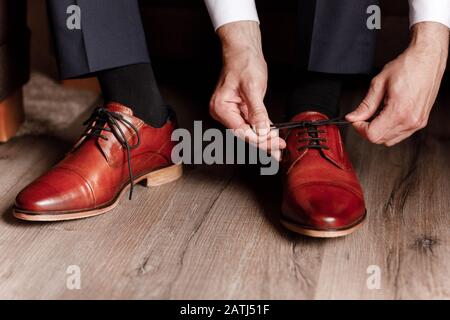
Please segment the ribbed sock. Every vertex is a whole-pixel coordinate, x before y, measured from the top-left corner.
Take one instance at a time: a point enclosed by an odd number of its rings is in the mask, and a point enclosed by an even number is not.
[[[141,63],[102,71],[98,73],[98,77],[105,103],[112,102],[117,102],[126,106],[132,109],[135,116],[154,127],[162,127],[166,122],[169,115],[169,109],[160,92],[155,79],[152,67],[150,63]]]
[[[332,74],[309,72],[304,72],[298,80],[290,97],[288,102],[287,115],[289,119],[300,113],[308,111],[316,111],[326,115],[331,118],[337,117],[339,114],[339,105],[343,81],[341,76]]]

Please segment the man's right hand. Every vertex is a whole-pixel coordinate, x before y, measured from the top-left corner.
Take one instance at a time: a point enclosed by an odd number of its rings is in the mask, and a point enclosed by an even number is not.
[[[266,92],[267,84],[267,66],[262,52],[261,37],[258,23],[253,21],[241,21],[225,24],[217,30],[222,44],[223,58],[223,68],[216,88],[210,102],[210,112],[212,117],[234,132],[237,137],[243,139],[252,144],[270,152],[275,159],[280,159],[282,149],[286,147],[286,143],[278,135],[277,131],[270,131],[271,123],[263,100]]]

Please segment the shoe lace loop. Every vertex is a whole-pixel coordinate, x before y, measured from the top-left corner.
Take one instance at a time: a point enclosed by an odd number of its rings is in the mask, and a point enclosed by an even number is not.
[[[82,124],[86,126],[85,131],[81,137],[94,137],[108,141],[110,139],[102,133],[104,131],[112,133],[122,147],[126,149],[127,155],[127,162],[129,174],[130,188],[129,197],[130,201],[132,198],[134,181],[134,177],[131,164],[131,150],[139,147],[141,141],[138,129],[129,121],[123,117],[120,113],[110,111],[102,107],[97,107],[90,117]],[[120,125],[121,124],[133,130],[137,138],[137,142],[131,145],[128,141],[126,136]]]
[[[340,117],[336,118],[324,120],[313,120],[295,121],[275,124],[270,128],[275,129],[288,129],[290,130],[299,128],[300,129],[305,129],[305,130],[297,132],[297,137],[299,137],[306,133],[307,137],[306,138],[298,139],[298,143],[307,142],[309,143],[297,149],[300,151],[306,149],[315,149],[319,150],[323,149],[328,150],[330,149],[328,145],[326,145],[327,139],[319,137],[321,133],[325,133],[325,131],[319,129],[319,127],[331,125],[342,126],[346,126],[351,123]]]

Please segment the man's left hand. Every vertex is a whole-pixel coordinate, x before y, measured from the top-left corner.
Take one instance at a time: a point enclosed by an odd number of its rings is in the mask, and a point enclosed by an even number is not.
[[[433,22],[422,22],[413,26],[411,43],[407,50],[394,60],[385,66],[381,73],[375,77],[372,81],[368,94],[356,110],[346,116],[347,120],[353,123],[354,128],[364,137],[375,144],[383,144],[387,146],[392,146],[411,136],[415,132],[427,126],[429,115],[437,96],[447,61],[449,42],[449,29],[444,25]],[[382,107],[381,112],[369,123],[369,119],[375,115],[377,110]]]

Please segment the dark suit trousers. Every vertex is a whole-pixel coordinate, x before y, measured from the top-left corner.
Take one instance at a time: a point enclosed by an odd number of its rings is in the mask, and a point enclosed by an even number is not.
[[[300,48],[300,63],[303,68],[309,71],[340,74],[362,74],[370,72],[372,68],[376,39],[376,31],[368,29],[366,22],[368,17],[367,8],[371,5],[378,5],[379,0],[299,0],[298,4]]]
[[[137,0],[47,0],[49,13],[57,52],[61,77],[66,78],[85,76],[103,70],[133,64],[150,62]],[[318,72],[345,74],[367,73],[371,70],[375,44],[375,31],[367,28],[366,23],[367,15],[366,10],[369,5],[378,4],[378,0],[299,0],[299,38],[301,51],[299,60],[305,69]],[[81,29],[69,29],[66,24],[69,17],[67,10],[70,5],[78,5],[81,10]]]
[[[146,41],[137,0],[47,0],[48,10],[56,48],[61,78],[70,78],[86,76],[99,71],[133,64],[150,62]],[[68,28],[67,22],[72,13],[67,9],[72,5],[79,5],[81,16],[81,29]]]

